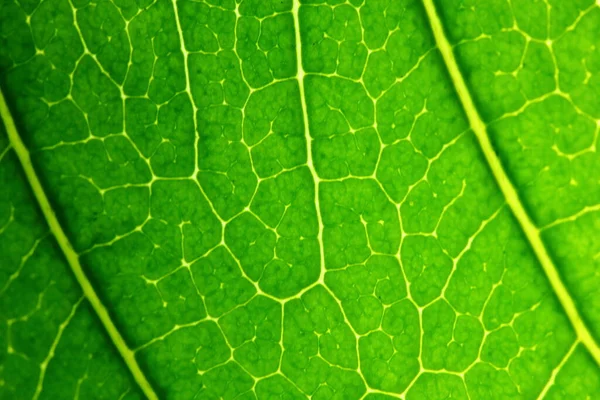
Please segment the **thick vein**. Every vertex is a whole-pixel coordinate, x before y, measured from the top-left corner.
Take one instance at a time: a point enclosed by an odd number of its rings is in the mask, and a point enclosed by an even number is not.
[[[27,180],[40,207],[51,231],[55,237],[85,296],[93,307],[115,346],[121,355],[136,381],[148,399],[153,400],[158,398],[146,377],[139,366],[133,352],[127,345],[110,316],[107,309],[100,299],[83,270],[78,255],[73,248],[57,218],[32,164],[30,155],[19,134],[3,94],[0,89],[0,117],[3,121],[11,144],[19,159],[25,173]]]
[[[324,256],[323,233],[324,227],[321,214],[319,199],[319,185],[320,179],[316,171],[312,157],[312,139],[310,135],[309,128],[308,114],[307,105],[304,87],[304,80],[305,74],[302,63],[302,50],[299,19],[299,14],[300,0],[294,0],[292,13],[294,20],[295,43],[297,67],[297,76],[299,87],[305,135],[305,139],[307,144],[307,165],[313,178],[314,183],[316,214],[319,227],[318,234],[318,239],[320,250],[320,272],[319,283],[324,284],[325,267]]]
[[[580,314],[572,297],[561,279],[560,275],[541,238],[540,231],[526,211],[515,188],[506,173],[502,164],[491,143],[486,126],[478,112],[455,58],[449,41],[445,34],[443,25],[437,13],[433,0],[422,0],[436,41],[454,86],[465,112],[472,130],[474,131],[487,162],[507,202],[525,234],[547,277],[553,289],[575,330],[578,339],[586,346],[598,365],[600,365],[600,348]]]

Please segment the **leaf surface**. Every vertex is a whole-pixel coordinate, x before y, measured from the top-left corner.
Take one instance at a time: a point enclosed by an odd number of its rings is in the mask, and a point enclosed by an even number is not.
[[[4,95],[0,102],[0,255],[0,398],[331,399],[600,399],[600,295],[600,179],[600,159],[596,149],[600,127],[600,7],[592,1],[303,0],[139,0],[29,0],[0,2],[0,79]]]

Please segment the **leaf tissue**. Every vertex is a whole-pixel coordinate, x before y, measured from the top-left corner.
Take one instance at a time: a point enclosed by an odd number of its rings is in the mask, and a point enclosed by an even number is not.
[[[600,399],[600,2],[592,0],[0,0],[0,399],[90,399],[385,400]]]

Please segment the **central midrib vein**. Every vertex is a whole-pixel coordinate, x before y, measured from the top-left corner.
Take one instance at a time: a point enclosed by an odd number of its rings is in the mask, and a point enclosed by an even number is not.
[[[433,0],[422,0],[437,44],[456,91],[467,116],[469,123],[477,138],[483,153],[496,180],[509,206],[524,232],[552,287],[573,326],[579,341],[584,344],[598,365],[600,365],[600,348],[580,314],[571,295],[561,279],[557,269],[546,248],[540,236],[540,231],[533,222],[525,209],[515,188],[506,173],[499,158],[493,148],[485,125],[476,107],[454,56],[451,44],[445,35],[443,25],[437,13]]]
[[[135,358],[134,352],[128,346],[111,318],[108,311],[100,299],[83,270],[78,256],[61,226],[52,208],[49,200],[31,162],[30,155],[19,134],[3,94],[0,89],[0,118],[4,122],[10,143],[18,157],[26,176],[28,182],[39,205],[47,223],[82,289],[85,296],[92,306],[102,323],[113,343],[121,355],[137,383],[148,399],[154,400],[158,398]]]

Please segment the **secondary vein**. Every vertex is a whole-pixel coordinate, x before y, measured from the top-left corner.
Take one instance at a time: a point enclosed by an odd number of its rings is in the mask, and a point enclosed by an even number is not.
[[[318,282],[324,285],[325,265],[324,256],[323,233],[324,229],[319,200],[319,187],[320,179],[315,168],[312,156],[312,139],[309,130],[309,125],[307,105],[305,94],[304,82],[305,74],[302,63],[301,39],[299,17],[300,0],[294,0],[292,13],[294,20],[295,41],[296,49],[297,74],[305,134],[305,138],[307,145],[307,166],[311,173],[314,182],[315,200],[316,214],[319,227],[318,230],[318,239],[320,250],[320,274]]]
[[[508,204],[526,236],[548,279],[554,291],[566,313],[575,331],[578,338],[586,347],[599,366],[600,364],[600,348],[580,314],[572,297],[561,279],[560,275],[541,238],[540,231],[527,213],[514,186],[508,177],[501,162],[492,145],[486,127],[476,107],[456,61],[451,45],[445,34],[443,25],[439,17],[433,0],[422,0],[437,44],[456,91],[464,109],[470,125],[476,136],[489,166]]]
[[[101,301],[82,268],[78,255],[73,248],[57,218],[32,164],[30,155],[19,134],[3,94],[0,89],[0,117],[3,121],[11,144],[19,159],[29,184],[46,220],[51,232],[55,237],[84,294],[97,314],[113,343],[123,358],[134,378],[148,399],[152,400],[159,399],[139,366],[133,352],[128,346],[112,320],[105,306]]]

